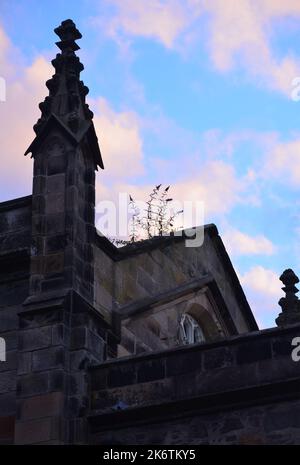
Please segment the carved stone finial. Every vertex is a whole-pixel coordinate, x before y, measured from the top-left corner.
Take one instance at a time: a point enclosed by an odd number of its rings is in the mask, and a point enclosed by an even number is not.
[[[81,122],[85,120],[91,120],[93,115],[89,110],[85,100],[88,90],[80,79],[80,73],[84,68],[78,57],[74,54],[80,48],[75,41],[83,37],[71,19],[67,19],[60,24],[54,31],[61,40],[55,43],[61,51],[51,62],[55,69],[55,74],[46,83],[49,90],[49,96],[40,104],[41,114],[40,118],[34,127],[36,134],[39,134],[53,113],[75,134],[78,132]]]
[[[280,313],[276,320],[276,324],[279,326],[282,326],[290,324],[299,323],[300,321],[300,315],[299,300],[297,295],[298,289],[295,284],[299,283],[299,279],[296,275],[292,269],[286,269],[279,278],[285,286],[282,288],[286,295],[286,296],[281,298],[278,302],[282,309],[282,313]]]
[[[69,49],[75,51],[79,49],[79,46],[74,41],[82,38],[81,34],[76,27],[75,23],[71,19],[67,19],[69,20],[62,21],[61,25],[54,29],[54,32],[60,37],[61,41],[55,44],[60,48],[63,53]]]
[[[95,159],[95,167],[99,166],[103,169],[103,164],[96,134],[92,121],[93,113],[86,102],[86,97],[89,90],[80,79],[80,74],[84,67],[75,52],[80,48],[75,41],[82,37],[75,24],[71,19],[66,19],[54,30],[61,40],[56,43],[60,51],[52,61],[55,72],[52,77],[45,83],[50,93],[39,106],[42,115],[34,126],[34,130],[36,134],[36,138],[25,153],[25,155],[34,151],[40,140],[42,141],[45,128],[49,128],[50,124],[59,124],[66,133],[67,137],[73,138],[77,143],[84,138],[88,139],[89,151]]]

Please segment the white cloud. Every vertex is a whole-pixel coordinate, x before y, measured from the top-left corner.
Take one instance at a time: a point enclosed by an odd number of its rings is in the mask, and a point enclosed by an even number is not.
[[[179,180],[173,185],[172,189],[176,198],[184,200],[203,201],[206,215],[226,214],[238,201],[243,188],[242,182],[237,177],[233,166],[220,160],[214,160],[206,163],[193,172],[189,174],[189,177],[185,177],[181,180]]]
[[[136,37],[143,37],[155,39],[165,46],[183,52],[188,47],[202,46],[204,31],[208,31],[206,38],[206,44],[211,61],[217,70],[221,72],[227,72],[237,69],[244,69],[251,78],[260,85],[280,92],[290,97],[292,88],[292,81],[300,72],[300,59],[289,53],[282,57],[278,57],[272,47],[271,39],[275,32],[276,20],[300,16],[300,4],[298,0],[288,0],[284,2],[277,0],[159,0],[146,1],[126,0],[106,0],[107,4],[114,7],[113,11],[104,18],[100,16],[93,19],[94,24],[105,29],[107,34],[119,43],[122,48],[127,40]]]
[[[288,1],[281,4],[276,1],[262,0],[256,1],[246,0],[234,1],[210,0],[205,2],[206,7],[212,16],[210,24],[210,35],[208,42],[212,61],[218,70],[225,72],[242,66],[247,72],[261,84],[290,96],[291,92],[291,85],[293,78],[299,75],[300,69],[300,59],[288,54],[282,58],[277,57],[271,46],[271,35],[274,31],[274,17],[284,18],[291,15],[300,15],[300,2]]]
[[[281,296],[281,287],[282,285],[279,279],[279,275],[274,272],[273,270],[265,268],[259,265],[252,268],[247,272],[239,276],[242,284],[247,288],[258,293],[262,294],[266,294],[271,296],[275,298]]]
[[[267,238],[263,235],[251,236],[238,230],[233,228],[228,228],[222,236],[225,245],[228,250],[230,255],[272,255],[275,253],[276,249],[275,245]]]
[[[0,54],[1,72],[6,81],[6,102],[0,102],[0,114],[1,124],[0,128],[1,146],[0,161],[1,165],[0,184],[0,199],[3,201],[16,196],[30,194],[32,182],[32,164],[29,157],[24,158],[24,153],[28,146],[35,136],[32,128],[41,114],[37,104],[44,99],[47,91],[45,81],[51,76],[52,66],[41,56],[36,57],[30,66],[24,66],[22,58],[20,54],[11,43],[4,30],[0,28]]]
[[[103,156],[105,168],[104,177],[108,176],[112,179],[117,177],[124,178],[142,175],[144,173],[143,158],[143,143],[140,131],[140,124],[138,116],[134,111],[125,111],[117,112],[113,110],[108,101],[103,98],[100,98],[92,103],[92,108],[95,113],[94,120],[95,127],[99,140],[100,146]]]
[[[260,328],[273,327],[275,326],[275,320],[281,311],[281,308],[278,304],[279,299],[285,295],[281,289],[282,285],[279,279],[279,274],[270,269],[258,265],[253,267],[248,271],[243,274],[239,274],[239,278],[251,307],[258,322]]]
[[[177,37],[184,30],[191,20],[188,13],[187,4],[179,0],[153,0],[149,1],[123,0],[107,0],[107,3],[115,8],[115,14],[107,21],[103,22],[101,17],[94,20],[94,24],[100,24],[106,28],[107,34],[121,43],[120,36],[126,35],[130,37],[137,36],[152,38],[160,42],[167,48],[172,48]]]
[[[5,102],[0,102],[0,111],[1,125],[0,129],[1,147],[0,202],[10,198],[31,193],[32,179],[32,163],[29,157],[24,157],[24,153],[35,136],[32,128],[40,116],[38,105],[48,93],[45,83],[54,72],[51,62],[42,56],[37,56],[29,66],[24,66],[22,56],[10,41],[4,30],[0,28],[0,56],[1,72],[6,81],[7,94]],[[108,178],[110,182],[117,177],[124,178],[141,175],[144,171],[143,162],[143,144],[140,132],[140,125],[138,116],[132,111],[115,112],[104,98],[100,98],[92,102],[92,106],[95,113],[94,121],[104,159],[106,169],[102,178]]]
[[[279,177],[284,182],[299,187],[300,185],[300,139],[296,139],[286,142],[276,142],[271,149],[267,152],[263,169],[263,174],[265,178],[274,177]]]
[[[174,201],[179,202],[178,209],[184,208],[188,214],[188,205],[193,205],[193,215],[185,225],[186,227],[195,226],[209,222],[218,215],[223,215],[229,212],[239,200],[243,190],[243,183],[237,179],[236,174],[232,166],[221,161],[210,161],[202,165],[202,169],[191,172],[182,172],[171,184],[170,195]],[[110,190],[102,190],[102,194],[106,193],[109,197],[104,200],[116,200],[119,192],[124,192],[132,195],[136,201],[146,201],[153,188],[153,184],[149,184],[148,180],[142,184],[135,184],[123,181],[124,177],[112,184]],[[196,202],[203,202],[204,210],[204,218],[200,224],[196,214]],[[179,217],[177,227],[183,226],[179,222],[183,218]],[[100,184],[102,176],[100,172],[98,179]],[[107,183],[109,176],[109,172],[106,181]],[[188,203],[185,208],[184,202]],[[97,199],[101,200],[100,195]],[[169,171],[169,167],[165,168]],[[174,163],[179,162],[175,160]]]

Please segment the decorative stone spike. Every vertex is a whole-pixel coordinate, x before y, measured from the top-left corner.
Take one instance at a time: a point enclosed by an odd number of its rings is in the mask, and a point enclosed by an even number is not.
[[[71,19],[66,19],[54,30],[61,40],[55,43],[59,48],[61,52],[51,61],[56,73],[45,83],[49,90],[49,94],[39,106],[42,115],[34,126],[36,137],[24,155],[30,153],[34,154],[38,145],[43,139],[44,133],[47,129],[49,124],[57,124],[70,136],[74,138],[74,143],[80,143],[85,139],[84,145],[89,148],[89,155],[94,158],[95,166],[95,170],[99,166],[103,169],[103,164],[97,138],[92,120],[93,114],[85,100],[89,90],[80,79],[80,74],[84,67],[75,53],[80,47],[76,43],[82,36]]]
[[[64,52],[68,50],[69,48],[74,51],[79,49],[79,46],[74,41],[82,38],[81,34],[76,27],[75,23],[71,19],[67,19],[69,20],[62,21],[61,25],[54,29],[54,32],[60,37],[61,41],[55,44]]]
[[[279,278],[285,286],[281,289],[285,292],[286,296],[281,298],[278,302],[282,309],[282,311],[279,315],[276,320],[276,324],[279,326],[283,326],[291,324],[300,323],[300,309],[298,296],[296,296],[298,289],[295,284],[299,283],[299,279],[296,275],[292,269],[286,269]]]

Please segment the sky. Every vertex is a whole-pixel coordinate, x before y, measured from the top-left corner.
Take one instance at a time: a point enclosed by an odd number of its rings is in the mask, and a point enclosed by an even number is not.
[[[55,43],[58,39],[53,31],[64,19],[72,18],[83,36],[78,54],[85,67],[81,77],[90,89],[88,101],[95,115],[94,121],[106,170],[97,173],[97,199],[114,199],[118,192],[128,192],[142,201],[155,184],[171,185],[172,197],[181,201],[203,201],[205,223],[216,223],[260,328],[273,327],[280,310],[278,300],[283,294],[279,277],[285,268],[291,268],[300,275],[300,87],[300,0],[162,0],[42,0],[0,0],[0,201],[31,194],[32,161],[23,155],[34,137],[32,127],[39,117],[38,103],[48,94],[44,83],[53,73],[51,61],[58,51]]]

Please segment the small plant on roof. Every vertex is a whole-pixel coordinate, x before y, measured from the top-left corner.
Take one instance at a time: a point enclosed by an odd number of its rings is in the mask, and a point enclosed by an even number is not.
[[[119,246],[126,245],[158,236],[164,236],[176,232],[174,231],[181,228],[175,228],[175,222],[176,218],[183,213],[183,210],[175,211],[172,205],[173,199],[169,195],[170,185],[164,188],[161,183],[152,189],[146,202],[146,208],[140,209],[137,204],[132,195],[129,196],[129,210],[131,214],[129,240],[111,239],[113,243]]]

